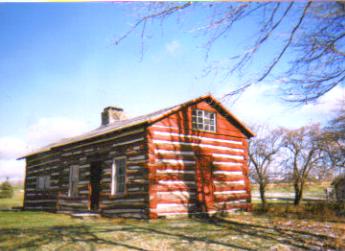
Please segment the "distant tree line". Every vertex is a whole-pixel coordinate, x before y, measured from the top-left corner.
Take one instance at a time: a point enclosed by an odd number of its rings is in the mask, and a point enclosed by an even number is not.
[[[0,199],[5,198],[12,198],[14,193],[14,189],[12,185],[11,184],[8,179],[7,180],[0,184]]]
[[[279,179],[284,179],[292,184],[295,193],[294,204],[299,205],[303,197],[304,186],[307,180],[316,179],[321,181],[327,179],[332,178],[332,174],[337,170],[341,170],[345,172],[345,107],[341,107],[336,113],[336,116],[323,127],[318,124],[306,126],[296,129],[279,128],[271,130],[264,126],[255,125],[253,129],[257,132],[257,136],[250,140],[249,147],[250,174],[252,179],[258,184],[260,196],[263,206],[267,205],[266,204],[265,194],[267,185],[274,180],[273,174],[279,174]]]

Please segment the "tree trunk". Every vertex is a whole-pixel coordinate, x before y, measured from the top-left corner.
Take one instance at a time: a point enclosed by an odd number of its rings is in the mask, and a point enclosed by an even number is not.
[[[296,183],[294,184],[295,192],[294,205],[296,205],[296,206],[300,204],[303,194],[303,183],[300,184]]]
[[[267,207],[266,206],[265,190],[266,185],[262,183],[259,183],[259,188],[260,196],[262,203],[263,208]]]

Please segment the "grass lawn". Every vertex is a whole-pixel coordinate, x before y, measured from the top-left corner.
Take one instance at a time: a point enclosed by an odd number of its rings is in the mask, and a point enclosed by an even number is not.
[[[272,247],[278,247],[283,248],[287,246],[294,250],[302,250],[345,249],[345,222],[327,222],[266,215],[244,214],[238,214],[216,219],[183,219],[146,221],[142,220],[109,219],[105,218],[95,219],[75,219],[65,215],[36,212],[0,212],[0,250],[125,250],[237,250],[241,249],[250,250],[266,250]]]
[[[106,218],[92,219],[76,219],[66,215],[41,212],[0,212],[0,250],[268,250],[273,247],[277,250],[302,250],[345,250],[345,216],[338,217],[332,207],[325,203],[304,203],[299,207],[295,207],[290,203],[282,203],[270,204],[263,213],[260,209],[260,204],[254,204],[254,212],[230,215],[211,219],[163,219],[151,221],[123,219],[110,219]],[[0,208],[7,208],[13,206],[21,206],[22,194],[17,190],[15,197],[10,200],[0,200]]]

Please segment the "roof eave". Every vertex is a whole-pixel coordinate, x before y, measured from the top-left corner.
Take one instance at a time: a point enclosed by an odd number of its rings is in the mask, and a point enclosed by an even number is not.
[[[53,146],[48,149],[40,151],[33,152],[26,155],[20,157],[15,160],[18,160],[25,159],[25,158],[39,154],[48,152],[71,144],[78,143],[88,140],[103,136],[109,133],[112,133],[123,129],[127,129],[132,127],[147,123],[147,121],[140,121],[140,122],[132,124],[126,127],[114,128],[114,130],[107,131],[106,133],[92,136],[90,137],[79,140],[69,142],[65,144],[58,144]]]

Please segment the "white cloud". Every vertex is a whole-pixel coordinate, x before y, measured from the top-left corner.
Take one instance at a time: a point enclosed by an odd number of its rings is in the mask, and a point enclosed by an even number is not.
[[[86,131],[87,129],[86,123],[78,120],[68,118],[60,117],[49,117],[47,118],[43,118],[39,119],[36,123],[29,127],[27,134],[27,141],[29,145],[34,146],[43,146],[63,138],[75,136],[82,133]]]
[[[49,117],[40,119],[29,127],[27,133],[25,140],[14,137],[6,137],[0,138],[0,181],[8,177],[12,180],[17,180],[24,179],[25,169],[25,161],[23,160],[18,161],[17,158],[22,156],[27,153],[28,153],[37,148],[59,140],[63,138],[75,136],[84,132],[88,129],[85,122],[73,119],[60,117]]]
[[[18,138],[12,137],[4,137],[0,138],[0,160],[17,158],[19,156],[24,153],[28,151],[29,149],[28,145],[22,140]]]
[[[308,114],[316,114],[329,117],[328,116],[332,114],[332,112],[338,108],[340,103],[345,101],[345,87],[337,86],[334,88],[319,99],[317,103],[304,105],[301,110],[302,113]]]
[[[283,108],[283,105],[277,101],[274,95],[276,91],[276,86],[260,85],[254,85],[249,87],[230,108],[240,119],[249,123],[264,123],[271,124],[275,119],[276,115],[280,113]]]
[[[178,41],[174,40],[170,42],[165,45],[165,48],[168,53],[169,54],[173,56],[175,56],[177,52],[181,49],[181,45]]]
[[[23,160],[19,160],[19,161],[14,159],[8,160],[0,159],[0,181],[4,181],[7,177],[12,181],[17,180],[23,180],[25,175],[25,161]]]
[[[320,98],[317,103],[303,105],[289,104],[283,101],[278,98],[278,90],[277,85],[259,84],[251,86],[247,89],[233,105],[228,105],[231,111],[242,120],[247,123],[257,123],[266,124],[272,127],[281,126],[291,128],[295,128],[313,123],[321,123],[325,122],[331,118],[334,110],[338,107],[340,102],[345,100],[345,87],[338,86]]]

